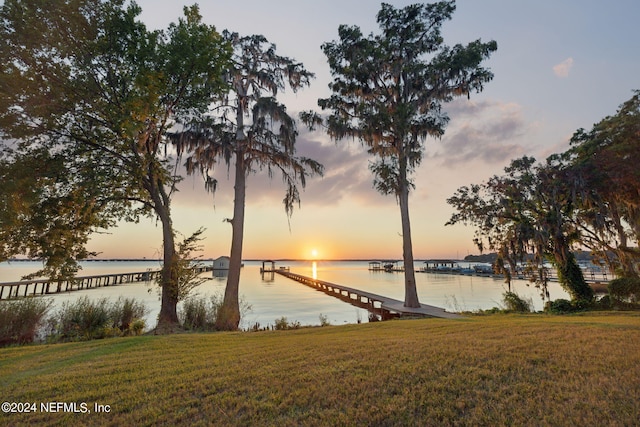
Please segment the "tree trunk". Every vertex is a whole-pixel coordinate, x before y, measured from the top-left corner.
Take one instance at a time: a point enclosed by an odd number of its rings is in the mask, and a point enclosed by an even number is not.
[[[160,312],[158,318],[158,324],[156,330],[161,333],[171,332],[180,326],[177,314],[178,292],[178,278],[176,277],[177,271],[175,267],[177,260],[177,254],[175,250],[175,243],[174,232],[170,215],[169,207],[161,203],[156,203],[155,208],[156,212],[160,218],[162,224],[163,234],[163,265],[161,275],[161,287],[162,291]]]
[[[234,214],[231,221],[232,227],[232,242],[231,246],[229,270],[223,303],[217,312],[216,329],[229,331],[238,329],[240,320],[239,297],[239,285],[242,261],[242,254],[244,223],[246,188],[246,179],[247,175],[245,170],[244,155],[242,152],[237,152],[234,191]]]
[[[556,235],[554,241],[554,257],[558,273],[558,278],[561,285],[571,296],[573,300],[582,300],[589,301],[593,299],[593,291],[589,285],[585,281],[582,271],[576,261],[574,256],[570,251],[569,246],[562,235]]]
[[[409,194],[409,188],[406,179],[406,168],[401,171],[401,185],[399,199],[402,225],[403,255],[405,282],[405,297],[404,306],[408,307],[417,308],[421,306],[418,298],[415,277],[414,260],[413,255],[408,202]]]
[[[636,257],[632,250],[627,246],[628,242],[627,232],[624,228],[620,214],[616,204],[612,204],[611,213],[613,220],[614,227],[617,233],[618,239],[618,243],[613,250],[616,256],[616,259],[611,270],[618,275],[624,277],[639,277],[634,265]],[[634,229],[632,221],[630,225]]]
[[[160,285],[161,289],[161,305],[155,332],[161,334],[174,332],[180,326],[177,314],[178,292],[178,273],[175,265],[177,261],[177,254],[175,248],[175,238],[170,210],[170,196],[165,190],[164,186],[155,169],[155,165],[152,161],[148,168],[145,186],[150,196],[153,203],[153,209],[160,220],[162,225],[163,239],[163,265],[161,273]]]

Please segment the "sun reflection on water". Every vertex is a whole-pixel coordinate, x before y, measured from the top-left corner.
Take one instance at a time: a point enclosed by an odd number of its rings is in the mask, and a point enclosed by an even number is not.
[[[314,261],[312,263],[312,278],[315,280],[317,280],[318,276],[317,275],[317,263],[318,262]]]

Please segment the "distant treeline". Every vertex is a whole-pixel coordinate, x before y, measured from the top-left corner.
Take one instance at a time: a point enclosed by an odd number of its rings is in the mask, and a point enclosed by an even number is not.
[[[471,262],[477,262],[488,263],[493,264],[499,256],[495,251],[491,253],[476,255],[467,255],[464,259],[464,261]],[[593,255],[591,251],[572,251],[573,254],[578,262],[583,261],[593,261]],[[525,259],[533,259],[533,254],[529,254]]]

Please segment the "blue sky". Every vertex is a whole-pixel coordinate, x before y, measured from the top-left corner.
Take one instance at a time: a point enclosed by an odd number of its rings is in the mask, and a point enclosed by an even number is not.
[[[416,188],[410,202],[415,257],[460,257],[477,252],[472,243],[473,229],[462,226],[444,227],[453,210],[445,202],[459,186],[482,182],[505,167],[511,159],[527,154],[542,160],[549,154],[566,150],[570,136],[580,127],[588,128],[601,119],[616,112],[617,107],[632,96],[632,89],[640,89],[640,33],[637,29],[640,6],[638,0],[578,1],[459,0],[452,20],[443,25],[445,44],[467,43],[476,39],[497,40],[498,50],[486,64],[495,74],[494,80],[485,86],[484,92],[447,105],[451,120],[442,140],[427,140],[424,162],[416,176]],[[332,143],[324,134],[301,131],[298,153],[312,156],[326,165],[326,177],[311,180],[302,194],[302,205],[288,221],[281,203],[285,190],[277,176],[272,182],[260,173],[249,178],[244,258],[309,257],[314,248],[320,258],[401,258],[400,217],[395,199],[375,193],[367,166],[369,160],[358,142]],[[310,88],[294,94],[286,93],[281,98],[291,113],[317,108],[317,98],[328,96],[329,69],[319,45],[337,38],[339,24],[359,25],[365,33],[376,32],[375,16],[380,7],[379,2],[354,0],[312,2],[296,0],[209,1],[199,2],[204,22],[245,35],[261,34],[277,46],[278,53],[295,58],[317,75]],[[175,226],[186,235],[201,226],[207,227],[204,255],[214,257],[229,253],[231,227],[222,221],[232,215],[232,183],[225,168],[219,173],[220,188],[214,199],[204,193],[199,178],[187,178],[174,202]],[[91,248],[106,257],[151,257],[159,255],[162,231],[154,221],[146,220],[137,225],[125,224],[91,240]],[[151,28],[165,28],[182,14],[182,7],[193,3],[179,0],[138,0],[143,12],[140,18]],[[396,8],[414,2],[390,1]]]

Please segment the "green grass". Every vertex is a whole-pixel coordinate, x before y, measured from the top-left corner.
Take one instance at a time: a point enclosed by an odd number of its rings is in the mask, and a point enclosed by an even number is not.
[[[219,333],[121,338],[89,342],[5,348],[0,350],[0,401],[37,403],[38,409],[41,402],[86,402],[92,411],[95,403],[111,406],[111,413],[64,413],[0,414],[0,425],[272,425],[277,426],[320,425],[559,425],[637,425],[640,421],[640,314],[599,313],[565,316],[529,315],[478,316],[460,320],[427,319],[255,333]]]

